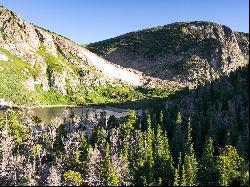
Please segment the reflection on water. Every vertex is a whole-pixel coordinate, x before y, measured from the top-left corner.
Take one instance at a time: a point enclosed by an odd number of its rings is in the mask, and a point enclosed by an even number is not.
[[[93,119],[95,117],[100,118],[100,114],[103,112],[107,113],[106,114],[106,118],[109,118],[109,116],[113,115],[117,118],[123,117],[127,115],[127,109],[123,109],[110,107],[91,107],[86,106],[82,107],[53,107],[41,108],[37,108],[31,109],[34,113],[35,116],[37,116],[42,119],[42,120],[45,124],[49,124],[50,123],[52,118],[57,117],[62,117],[64,116],[66,111],[68,110],[70,114],[74,114],[74,116],[79,117],[84,117],[89,119]],[[0,110],[0,116],[3,116],[4,110]],[[140,110],[135,111],[140,115],[143,112]],[[71,119],[70,118],[69,116],[67,120]],[[17,110],[19,109],[14,109]]]

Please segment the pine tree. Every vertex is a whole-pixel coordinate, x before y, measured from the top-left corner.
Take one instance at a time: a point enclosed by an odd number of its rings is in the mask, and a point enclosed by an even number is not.
[[[132,178],[130,167],[133,165],[130,165],[128,157],[128,149],[123,149],[125,150],[121,153],[120,157],[122,165],[121,168],[121,172],[120,183],[121,181],[120,185],[126,185],[126,186],[131,184]]]
[[[180,186],[180,182],[179,169],[174,168],[176,169],[175,170],[174,181],[173,186]]]
[[[182,180],[185,175],[185,181],[187,186],[193,186],[197,185],[197,175],[198,165],[196,157],[194,151],[193,147],[192,138],[191,136],[192,130],[190,122],[190,120],[189,118],[188,125],[188,133],[186,145],[187,146],[186,149],[187,150],[185,154],[183,165]]]
[[[141,131],[142,130],[138,130],[137,148],[137,151],[135,155],[136,160],[135,163],[135,169],[136,167],[134,179],[135,183],[135,185],[142,185],[146,183],[145,174],[145,168],[144,170],[146,160],[145,151],[144,140],[143,135]]]
[[[81,166],[80,170],[82,175],[85,175],[86,173],[88,163],[90,154],[89,154],[92,149],[91,145],[88,142],[85,136],[82,136],[79,143],[79,148],[75,153],[75,158],[73,163],[76,169],[78,165],[81,164]]]
[[[186,149],[186,152],[189,152],[193,151],[192,135],[192,128],[191,127],[190,118],[188,118],[187,134],[186,148],[185,146]]]
[[[134,172],[135,168],[135,157],[134,148],[133,150],[134,145],[131,145],[131,142],[129,142],[134,140],[126,141],[121,140],[122,142],[119,151],[120,167],[120,174],[121,172],[120,183],[122,185],[127,185],[131,184],[132,176],[132,174],[130,173]],[[119,128],[118,129],[119,131]]]
[[[182,156],[180,151],[178,158],[177,169],[175,167],[175,173],[174,182],[174,186],[180,186],[181,185],[180,168],[182,164]]]
[[[186,177],[187,174],[186,169],[183,163],[182,168],[182,174],[180,186],[191,186],[193,185],[188,185],[188,183]]]
[[[178,112],[177,115],[175,127],[174,126],[175,131],[172,141],[172,146],[173,154],[174,158],[177,158],[179,153],[179,152],[183,151],[184,139],[184,137],[182,131],[182,118],[180,112]]]
[[[119,179],[117,175],[115,166],[112,162],[110,166],[109,165],[108,176],[106,184],[108,186],[118,186],[119,182]]]
[[[244,159],[239,156],[237,152],[236,148],[230,145],[226,145],[221,154],[217,157],[216,166],[217,170],[219,174],[219,185],[227,186],[231,184],[233,180],[239,178],[241,175],[241,170]]]
[[[154,165],[155,171],[155,178],[157,177],[161,177],[163,186],[164,185],[170,185],[172,184],[173,176],[173,163],[171,154],[166,133],[164,134],[162,130],[161,126],[158,126],[157,131],[155,145],[155,156],[154,160],[155,166]]]
[[[146,177],[147,185],[151,185],[153,182],[153,168],[154,164],[153,153],[153,146],[154,136],[151,124],[151,118],[149,114],[148,117],[147,123],[146,140],[146,164],[145,162]]]
[[[128,115],[126,117],[125,123],[122,128],[121,130],[123,135],[124,135],[125,138],[130,135],[132,134],[130,133],[132,133],[137,122],[137,117],[135,111],[131,110],[128,110]]]
[[[123,147],[126,142],[128,143],[129,142],[131,137],[132,137],[134,130],[134,128],[137,122],[137,117],[135,111],[131,110],[128,110],[128,115],[126,117],[125,122],[121,127],[121,135],[122,143],[121,147]]]
[[[180,126],[182,122],[182,120],[181,113],[179,111],[177,114],[176,125],[178,126],[179,125]]]
[[[85,136],[82,136],[79,143],[80,159],[82,161],[86,161],[88,156],[88,153],[91,147],[91,146],[88,142]]]
[[[92,146],[95,146],[95,144],[100,147],[100,150],[102,153],[104,148],[105,150],[105,145],[106,141],[105,136],[105,131],[103,127],[99,126],[97,126],[94,131],[92,137]]]
[[[138,131],[138,153],[137,151],[138,155],[138,161],[137,159],[138,163],[137,161],[139,167],[143,167],[144,165],[145,160],[145,156],[144,141],[143,136],[141,131]]]
[[[206,185],[215,185],[216,177],[214,170],[215,172],[215,164],[214,166],[215,161],[214,154],[213,141],[211,137],[208,137],[208,139],[206,141],[201,160],[200,169],[199,167],[200,183],[201,181],[202,185],[208,186]]]
[[[104,185],[109,186],[114,186],[118,185],[119,181],[119,179],[116,173],[116,169],[114,164],[112,163],[110,155],[110,148],[109,143],[107,143],[106,148],[105,158],[104,159],[101,164],[102,173],[102,177],[104,182]]]
[[[109,172],[110,160],[111,159],[110,156],[110,147],[108,142],[106,145],[106,150],[104,160],[102,160],[101,165],[102,173],[102,177],[104,181],[104,184],[107,185],[107,180]]]

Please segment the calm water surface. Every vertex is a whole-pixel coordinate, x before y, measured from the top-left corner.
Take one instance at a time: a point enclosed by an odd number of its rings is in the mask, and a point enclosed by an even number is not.
[[[118,118],[123,117],[127,115],[127,109],[116,108],[112,107],[93,107],[85,106],[81,107],[51,107],[39,108],[29,109],[33,111],[35,116],[37,116],[42,119],[43,122],[47,124],[49,124],[50,123],[52,118],[57,117],[63,117],[67,110],[71,115],[72,113],[76,116],[79,117],[83,116],[88,118],[90,119],[96,116],[98,119],[100,116],[101,112],[105,112],[107,118],[111,115],[113,115]],[[5,110],[0,110],[0,116],[3,116],[3,114]],[[137,110],[136,112],[140,115],[142,112],[142,110]],[[18,109],[14,109],[17,111],[18,111]],[[69,116],[68,119],[69,121]]]

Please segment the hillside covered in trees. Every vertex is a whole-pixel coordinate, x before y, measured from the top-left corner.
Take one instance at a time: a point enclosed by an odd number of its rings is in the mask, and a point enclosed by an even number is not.
[[[235,31],[227,26],[207,21],[177,22],[170,24],[127,33],[117,37],[85,45],[78,44],[65,37],[27,22],[14,12],[0,5],[0,109],[5,109],[0,111],[0,186],[120,186],[130,185],[141,186],[247,186],[249,182],[249,34]],[[34,111],[47,107],[46,115],[53,118],[46,121]],[[111,106],[115,106],[112,115],[104,110]],[[56,111],[54,105],[64,106]],[[89,104],[100,111],[90,109]],[[78,112],[72,112],[77,107]],[[61,116],[55,117],[59,112]]]
[[[189,186],[200,185],[248,185],[249,179],[249,88],[249,76],[248,67],[241,68],[227,76],[192,90],[186,89],[172,96],[154,108],[150,108],[147,112],[140,116],[130,109],[126,118],[117,119],[113,116],[107,119],[104,112],[100,118],[93,118],[91,134],[85,133],[89,130],[84,125],[87,120],[86,115],[78,118],[71,114],[64,114],[71,116],[72,120],[68,121],[58,118],[53,119],[50,124],[45,124],[37,117],[24,111],[20,114],[11,110],[6,111],[5,116],[0,119],[0,127],[1,131],[0,138],[0,181],[1,185],[106,185],[110,186],[121,185],[142,185],[146,186],[153,185]],[[21,117],[25,112],[27,117]]]

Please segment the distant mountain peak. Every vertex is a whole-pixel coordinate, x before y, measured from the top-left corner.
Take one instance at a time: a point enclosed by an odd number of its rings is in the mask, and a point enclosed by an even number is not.
[[[230,27],[212,22],[204,21],[190,21],[188,22],[178,22],[162,26],[150,28],[128,33],[117,37],[94,43],[88,45],[87,48],[112,62],[128,68],[132,68],[143,72],[147,75],[165,80],[177,81],[190,86],[200,82],[209,81],[236,70],[240,66],[245,66],[248,62],[247,55],[249,50],[248,46],[249,42],[248,34],[231,31]]]

